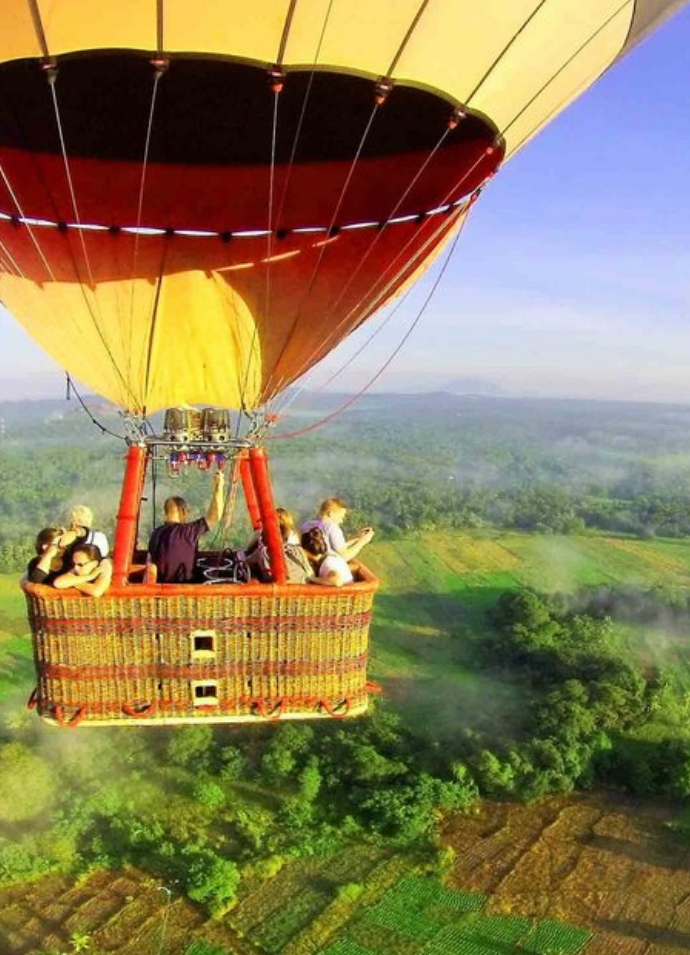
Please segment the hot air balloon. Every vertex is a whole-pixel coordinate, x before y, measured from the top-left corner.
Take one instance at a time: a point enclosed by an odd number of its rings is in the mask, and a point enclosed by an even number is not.
[[[115,587],[99,602],[25,587],[35,642],[40,713],[61,723],[252,718],[252,714],[314,715],[365,710],[367,636],[375,579],[362,580],[333,596],[286,584],[263,442],[268,404],[424,271],[463,223],[483,187],[502,164],[651,29],[683,4],[678,0],[357,0],[157,0],[122,0],[94,9],[82,0],[6,0],[0,44],[0,300],[41,346],[74,377],[118,405],[132,422],[115,545]],[[174,437],[148,437],[143,425],[155,410],[202,406],[237,410],[246,424],[222,448],[238,461],[252,519],[267,535],[276,582],[269,585],[224,585],[214,589],[152,587],[138,581],[137,520],[147,462],[157,454],[176,454]],[[218,454],[217,434],[201,430],[191,444],[212,455]]]

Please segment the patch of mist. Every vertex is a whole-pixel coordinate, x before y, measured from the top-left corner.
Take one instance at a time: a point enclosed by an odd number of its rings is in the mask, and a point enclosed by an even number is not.
[[[588,561],[581,553],[571,538],[545,536],[534,536],[531,540],[531,553],[530,562],[540,569],[535,579],[530,582],[540,591],[571,593],[581,587],[582,569],[588,565]]]
[[[416,736],[432,744],[444,747],[450,755],[463,749],[468,738],[480,737],[487,746],[513,738],[519,732],[522,719],[528,708],[527,691],[506,680],[487,674],[468,673],[421,678],[417,676],[385,678],[383,684],[384,693],[392,708],[400,714]]]

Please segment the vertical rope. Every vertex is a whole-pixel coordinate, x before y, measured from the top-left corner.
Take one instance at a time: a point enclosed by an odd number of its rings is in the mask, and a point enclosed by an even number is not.
[[[132,260],[130,286],[129,321],[129,345],[128,352],[132,352],[132,330],[134,326],[134,308],[141,225],[149,155],[157,95],[160,81],[167,67],[167,61],[159,59],[154,62],[154,78],[146,132],[137,204],[136,227]]]
[[[51,93],[56,123],[70,199],[77,227],[81,247],[90,287],[95,288],[95,282],[85,241],[84,231],[81,227],[81,222],[67,150],[61,116],[57,98],[56,85],[57,73],[49,70],[49,86]]]
[[[283,208],[289,189],[289,184],[298,146],[315,76],[315,67],[319,60],[320,53],[333,5],[334,0],[329,0],[325,16],[323,21],[312,62],[312,66],[299,117],[293,141],[284,181],[280,202],[276,216],[277,224],[281,221]],[[281,47],[281,57],[278,62],[282,62],[283,47]]]
[[[37,239],[31,226],[28,222],[20,202],[11,184],[1,163],[0,164],[0,175],[16,208],[23,223],[24,227],[26,227],[32,242],[39,256],[45,267],[51,281],[57,281],[51,267]],[[17,264],[7,249],[3,248],[8,256]],[[17,265],[20,274],[24,277],[24,271]]]
[[[411,335],[421,319],[437,290],[453,255],[467,219],[465,219],[456,233],[440,272],[410,326],[386,360],[381,364],[375,373],[364,386],[330,414],[297,431],[272,436],[271,440],[279,440],[298,437],[317,429],[340,415],[366,393],[381,376],[390,365]]]

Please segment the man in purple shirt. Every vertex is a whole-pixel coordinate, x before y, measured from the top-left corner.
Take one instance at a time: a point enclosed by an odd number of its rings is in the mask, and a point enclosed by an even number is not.
[[[188,583],[193,581],[199,540],[219,519],[223,511],[224,501],[224,473],[218,470],[214,476],[213,494],[205,516],[193,521],[187,521],[188,508],[184,499],[176,496],[166,499],[164,505],[165,523],[154,529],[149,540],[148,554],[157,571],[156,578],[159,583]]]

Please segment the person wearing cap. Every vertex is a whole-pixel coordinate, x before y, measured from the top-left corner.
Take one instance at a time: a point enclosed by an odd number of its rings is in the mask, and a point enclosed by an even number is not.
[[[346,539],[342,528],[347,512],[347,506],[340,498],[328,498],[322,502],[319,508],[317,518],[303,524],[301,528],[301,534],[307,533],[314,528],[319,528],[323,531],[328,551],[339,555],[347,561],[353,560],[359,553],[363,547],[371,541],[375,533],[373,528],[369,527],[364,528],[351,538]]]

